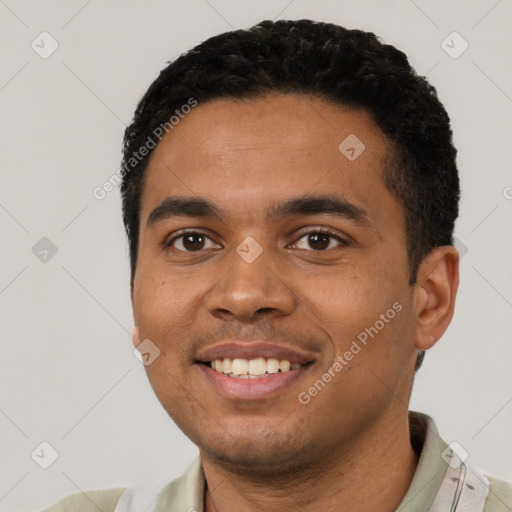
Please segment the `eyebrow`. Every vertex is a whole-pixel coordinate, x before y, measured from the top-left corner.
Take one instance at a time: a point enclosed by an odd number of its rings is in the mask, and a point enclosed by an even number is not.
[[[290,216],[304,216],[322,214],[327,214],[349,220],[364,227],[372,226],[368,212],[362,208],[338,196],[309,196],[292,198],[284,202],[265,208],[266,219],[270,222],[275,222]],[[197,197],[172,196],[166,198],[150,213],[146,226],[150,227],[164,220],[182,217],[209,218],[216,218],[223,220],[229,217],[228,212],[205,198]]]

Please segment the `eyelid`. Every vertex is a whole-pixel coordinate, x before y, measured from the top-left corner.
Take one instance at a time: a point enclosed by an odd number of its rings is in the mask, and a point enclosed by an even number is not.
[[[306,227],[296,234],[297,240],[293,243],[297,243],[303,236],[310,234],[325,234],[338,241],[341,246],[347,246],[351,243],[349,238],[338,233],[330,228],[316,226],[318,227]],[[321,253],[326,251],[310,251],[313,252],[317,252]]]
[[[311,234],[325,234],[339,242],[341,246],[347,246],[351,243],[348,238],[341,235],[330,228],[317,226],[315,227],[310,226],[302,229],[297,233],[295,235],[295,239],[293,244],[295,244],[306,235]],[[190,234],[196,234],[204,236],[213,242],[216,243],[206,231],[200,228],[186,228],[173,233],[172,238],[166,238],[162,245],[164,249],[168,249],[175,241]],[[202,252],[202,250],[196,251],[186,251],[178,250],[178,252],[187,253]],[[323,252],[321,251],[316,251],[312,250],[309,252]]]
[[[177,240],[186,236],[190,234],[197,234],[202,235],[211,240],[214,241],[207,231],[200,228],[185,228],[173,233],[171,237],[166,237],[161,245],[164,249],[168,248]],[[192,251],[186,251],[189,252],[194,252]]]

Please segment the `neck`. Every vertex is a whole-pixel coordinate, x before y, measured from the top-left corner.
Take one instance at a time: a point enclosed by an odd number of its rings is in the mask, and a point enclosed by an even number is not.
[[[350,447],[343,447],[328,460],[323,461],[322,467],[312,468],[302,474],[280,475],[279,485],[275,485],[275,481],[264,482],[245,477],[241,471],[233,472],[218,464],[200,450],[203,469],[206,477],[205,512],[225,512],[235,510],[250,512],[297,510],[332,512],[337,511],[366,512],[370,510],[379,510],[383,512],[395,512],[409,487],[417,465],[417,458],[410,442],[408,417],[402,413],[399,418],[394,417],[385,422],[379,422],[350,442]]]

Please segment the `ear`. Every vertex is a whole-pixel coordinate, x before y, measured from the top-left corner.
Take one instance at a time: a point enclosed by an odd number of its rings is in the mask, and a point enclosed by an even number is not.
[[[130,290],[130,295],[132,307],[132,311],[134,322],[134,326],[132,332],[132,344],[133,344],[135,348],[140,344],[139,331],[138,323],[135,312],[134,299],[134,290],[133,285]]]
[[[427,350],[433,346],[446,330],[452,319],[454,311],[455,299],[459,282],[459,253],[453,246],[442,246],[434,249],[422,262],[418,270],[417,282],[415,286],[416,324],[415,345],[418,350]]]
[[[137,348],[140,343],[139,331],[139,327],[138,326],[134,326],[132,332],[132,343],[135,349],[136,348]]]
[[[130,291],[130,296],[132,309],[132,313],[134,321],[134,324],[137,325],[137,322],[135,313],[134,294],[134,290],[133,286],[131,286]]]

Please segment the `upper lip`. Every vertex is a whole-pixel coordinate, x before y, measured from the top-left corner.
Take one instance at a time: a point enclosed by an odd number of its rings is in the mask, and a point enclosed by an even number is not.
[[[223,359],[227,358],[236,359],[255,359],[261,357],[267,359],[274,358],[280,360],[287,360],[291,363],[297,363],[304,364],[315,360],[310,354],[295,349],[267,342],[256,342],[224,341],[208,347],[199,351],[196,358],[200,362],[209,362],[218,359]]]

